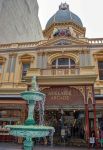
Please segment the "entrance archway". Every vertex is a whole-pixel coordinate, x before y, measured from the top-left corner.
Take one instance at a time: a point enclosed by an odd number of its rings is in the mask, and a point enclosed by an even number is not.
[[[60,137],[61,137],[63,133],[62,129],[65,130],[65,142],[68,144],[70,144],[69,140],[80,139],[85,139],[85,110],[84,97],[82,93],[81,93],[79,89],[71,86],[59,86],[55,87],[45,88],[42,92],[46,94],[46,102],[45,104],[46,108],[46,112],[45,112],[47,117],[46,120],[48,125],[52,125],[54,126],[56,130],[55,135],[56,142],[54,141],[55,143],[59,141],[59,142],[63,142]]]

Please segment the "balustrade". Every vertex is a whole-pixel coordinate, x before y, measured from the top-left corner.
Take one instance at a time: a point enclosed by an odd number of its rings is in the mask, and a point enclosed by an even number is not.
[[[41,75],[47,76],[45,75],[49,76],[48,75],[54,76],[52,75],[56,76],[55,75],[59,76],[68,75],[79,75],[79,68],[70,68],[72,69],[66,68],[68,69],[42,69],[41,71]]]
[[[35,74],[38,76],[68,76],[71,75],[69,76],[76,75],[91,75],[95,74],[95,67],[94,66],[82,67],[77,66],[70,68],[52,68],[52,66],[49,66],[49,68],[44,69],[30,68],[27,73],[28,78],[30,75],[30,77],[34,75]]]
[[[17,43],[4,44],[0,44],[0,49],[4,49],[15,48],[21,48],[34,47],[38,46],[44,43],[48,42],[48,40],[42,40],[44,41],[31,42]],[[99,44],[97,45],[102,44],[103,44],[103,38],[81,38],[81,40],[85,41],[90,44]]]
[[[95,38],[91,39],[88,39],[88,42],[91,44],[103,44],[103,38]]]
[[[46,40],[42,40],[44,41],[31,42],[17,43],[4,44],[0,44],[0,49],[4,49],[13,48],[21,48],[34,47],[39,46],[39,45],[44,43],[48,41]]]

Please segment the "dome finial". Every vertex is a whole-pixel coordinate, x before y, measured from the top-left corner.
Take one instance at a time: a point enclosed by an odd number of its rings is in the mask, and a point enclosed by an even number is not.
[[[59,7],[59,10],[64,10],[68,9],[69,11],[69,5],[65,2],[66,3],[61,3]]]

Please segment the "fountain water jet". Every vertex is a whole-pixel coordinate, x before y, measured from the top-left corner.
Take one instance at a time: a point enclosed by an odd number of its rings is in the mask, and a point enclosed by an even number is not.
[[[39,89],[36,81],[36,77],[34,76],[32,79],[32,86],[30,91],[25,91],[20,94],[22,98],[28,102],[28,115],[27,119],[24,124],[25,125],[7,125],[4,127],[9,129],[10,136],[11,135],[20,137],[24,137],[25,139],[23,143],[24,147],[24,150],[32,150],[33,148],[33,143],[32,138],[37,138],[44,137],[48,136],[51,131],[52,135],[54,132],[54,128],[49,126],[45,126],[44,124],[42,125],[37,125],[34,118],[34,109],[37,101],[39,101],[40,103],[40,101],[44,103],[45,98],[45,94],[44,94],[40,92],[39,93]],[[44,108],[42,108],[42,111],[44,111]],[[45,112],[41,113],[44,114],[44,113]],[[42,107],[44,106],[43,104]]]

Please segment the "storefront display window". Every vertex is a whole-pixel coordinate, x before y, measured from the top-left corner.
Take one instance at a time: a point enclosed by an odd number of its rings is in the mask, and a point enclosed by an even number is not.
[[[2,110],[1,108],[0,113],[0,141],[4,142],[5,141],[9,142],[10,141],[14,141],[16,138],[12,136],[9,135],[8,129],[6,129],[4,128],[6,124],[7,125],[12,125],[17,124],[17,123],[20,119],[20,110],[15,110],[13,109],[9,110],[11,109],[6,109]]]

